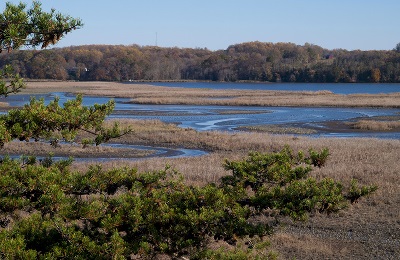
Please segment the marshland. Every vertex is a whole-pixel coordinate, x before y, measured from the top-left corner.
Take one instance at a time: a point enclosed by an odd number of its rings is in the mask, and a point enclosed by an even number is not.
[[[8,154],[45,155],[50,153],[56,156],[99,157],[106,155],[112,157],[122,157],[119,161],[111,160],[102,163],[105,168],[126,165],[135,167],[140,171],[149,171],[162,169],[166,164],[170,165],[184,176],[186,182],[195,185],[203,185],[210,182],[217,182],[219,178],[227,174],[223,167],[224,159],[235,160],[243,158],[251,151],[268,152],[276,152],[288,145],[295,151],[307,151],[311,148],[318,150],[328,148],[330,153],[326,166],[312,170],[312,175],[318,179],[330,177],[348,184],[352,178],[366,185],[376,184],[380,188],[369,197],[363,199],[337,214],[325,215],[315,214],[306,222],[294,222],[284,219],[277,229],[277,233],[269,238],[271,244],[267,250],[277,251],[280,259],[290,259],[294,257],[301,259],[351,259],[355,258],[368,259],[397,259],[400,255],[400,176],[400,140],[396,138],[339,138],[313,137],[307,136],[319,130],[283,125],[260,125],[235,131],[196,131],[195,129],[178,127],[178,122],[164,122],[154,119],[145,120],[124,118],[122,111],[119,117],[110,118],[104,124],[111,124],[117,120],[122,127],[129,127],[132,132],[111,142],[122,144],[160,147],[193,149],[205,151],[205,155],[174,158],[147,157],[152,151],[138,150],[105,146],[83,148],[68,144],[61,144],[57,147],[39,143],[12,142],[5,145],[4,149],[0,150],[3,155]],[[378,94],[360,94],[340,95],[328,91],[304,92],[192,89],[159,87],[142,84],[127,84],[103,82],[28,82],[28,87],[20,94],[27,95],[62,92],[93,96],[129,99],[128,104],[144,104],[156,106],[161,104],[214,106],[219,106],[220,113],[230,114],[223,110],[224,106],[255,106],[263,108],[267,114],[270,107],[322,107],[391,109],[397,111],[400,106],[400,93]],[[329,122],[325,124],[339,124],[347,131],[364,131],[377,132],[381,131],[400,132],[399,113],[388,116],[355,119],[350,122]],[[73,166],[77,169],[87,169],[93,162],[88,161],[75,162]],[[3,100],[3,110],[10,108],[7,100]],[[232,112],[239,114],[244,110],[239,109]],[[86,134],[82,133],[79,138],[84,138]]]
[[[400,259],[400,165],[400,43],[394,46],[398,5],[394,3],[346,3],[346,9],[338,0],[327,8],[326,3],[260,1],[249,10],[249,2],[230,4],[214,1],[196,4],[115,1],[111,6],[81,1],[72,16],[62,13],[70,9],[68,1],[58,3],[55,9],[50,1],[32,1],[31,6],[17,0],[8,0],[0,14],[0,259],[386,259]],[[331,47],[329,49],[307,42],[302,44],[305,39]],[[328,14],[333,10],[339,10],[340,16]],[[244,39],[250,42],[230,44]]]

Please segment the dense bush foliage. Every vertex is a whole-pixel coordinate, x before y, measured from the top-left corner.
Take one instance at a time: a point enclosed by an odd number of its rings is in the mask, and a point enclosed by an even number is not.
[[[3,226],[0,232],[0,250],[2,258],[43,258],[115,259],[126,258],[133,254],[148,257],[160,254],[165,254],[175,257],[183,255],[198,257],[211,254],[224,255],[222,251],[213,253],[206,249],[210,242],[221,239],[233,245],[246,236],[263,237],[271,233],[273,227],[259,220],[266,210],[275,211],[277,215],[290,216],[295,219],[305,219],[310,212],[316,211],[329,213],[337,211],[346,205],[347,197],[352,197],[355,190],[363,190],[357,195],[364,196],[376,189],[372,187],[359,187],[355,182],[347,192],[340,183],[330,179],[317,180],[307,176],[314,166],[309,157],[301,153],[295,154],[287,147],[280,152],[263,154],[254,152],[242,161],[225,161],[225,167],[232,173],[221,179],[221,183],[211,183],[201,187],[186,185],[178,173],[168,168],[157,172],[138,173],[134,168],[122,168],[105,171],[99,166],[92,166],[87,172],[77,172],[69,170],[69,160],[46,165],[39,164],[33,160],[25,160],[22,166],[20,160],[4,159],[0,165],[0,213]],[[236,251],[240,255],[252,253],[249,251]],[[313,151],[315,157],[321,153]]]
[[[198,80],[231,81],[250,80],[254,81],[289,82],[400,82],[400,53],[393,50],[383,51],[362,51],[358,50],[350,51],[340,49],[330,50],[311,44],[297,45],[290,43],[275,43],[249,42],[230,46],[225,50],[212,51],[205,49],[173,48],[166,48],[147,46],[114,46],[100,45],[78,46],[47,50],[29,50],[15,51],[8,55],[0,54],[0,68],[9,63],[21,77],[36,79],[125,81],[132,80]]]

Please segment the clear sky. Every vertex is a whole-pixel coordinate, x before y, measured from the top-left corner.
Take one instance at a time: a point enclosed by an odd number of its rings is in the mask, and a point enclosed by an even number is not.
[[[301,45],[307,42],[329,49],[340,48],[350,50],[392,50],[400,40],[400,0],[211,0],[64,0],[42,0],[43,8],[48,11],[53,8],[62,13],[81,18],[85,24],[83,28],[67,35],[56,47],[91,44],[156,45],[163,47],[207,48],[212,50],[225,49],[230,45],[250,41],[273,42],[290,42]],[[20,0],[8,0],[8,2],[16,3]],[[5,5],[3,0],[0,6],[2,10]],[[24,1],[30,5],[30,0]]]

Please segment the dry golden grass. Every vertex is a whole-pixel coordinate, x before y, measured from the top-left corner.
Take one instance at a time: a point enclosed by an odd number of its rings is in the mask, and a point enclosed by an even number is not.
[[[317,133],[317,131],[313,129],[302,128],[298,127],[291,127],[275,125],[257,125],[253,126],[242,126],[237,128],[237,130],[240,130],[254,132],[262,132],[274,134],[313,134]]]
[[[207,105],[276,106],[327,106],[338,107],[342,106],[351,107],[400,107],[400,93],[382,94],[362,94],[344,95],[334,94],[328,91],[306,92],[275,91],[261,90],[223,90],[201,89],[175,88],[154,86],[142,84],[126,84],[111,82],[74,82],[28,82],[28,87],[23,91],[28,94],[37,93],[62,91],[92,95],[131,98],[131,103],[142,104],[182,104]]]
[[[377,131],[383,131],[400,130],[400,121],[387,121],[367,120],[359,120],[359,121],[352,123],[347,123],[354,129],[368,130]]]

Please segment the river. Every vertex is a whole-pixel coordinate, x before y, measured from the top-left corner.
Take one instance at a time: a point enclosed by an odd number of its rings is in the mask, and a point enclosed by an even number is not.
[[[183,128],[192,128],[198,131],[226,131],[230,132],[237,131],[238,127],[269,125],[291,126],[316,129],[317,133],[307,134],[313,137],[368,137],[400,139],[400,132],[378,132],[352,131],[327,127],[328,123],[346,121],[353,121],[364,118],[391,116],[400,116],[400,108],[353,108],[311,107],[260,107],[238,106],[204,106],[182,105],[150,105],[132,104],[128,98],[116,98],[116,108],[110,118],[155,119],[169,123],[174,123]],[[303,84],[285,84],[281,84],[225,83],[204,83],[185,82],[181,83],[169,83],[172,87],[177,84],[189,87],[219,86],[241,88],[249,86],[289,86],[304,90],[310,90],[318,87],[318,90],[328,89],[334,86],[341,88],[345,85],[352,89],[369,89],[372,85],[385,92],[391,92],[395,89],[400,88],[400,84]],[[47,104],[58,95],[61,104],[75,96],[62,92],[43,95],[36,95],[37,98],[44,98]],[[7,99],[11,106],[21,106],[29,101],[29,96],[21,95],[11,95]],[[83,100],[84,105],[90,105],[107,102],[110,98],[85,96]],[[160,83],[164,86],[168,83]],[[307,88],[304,86],[313,86]]]

